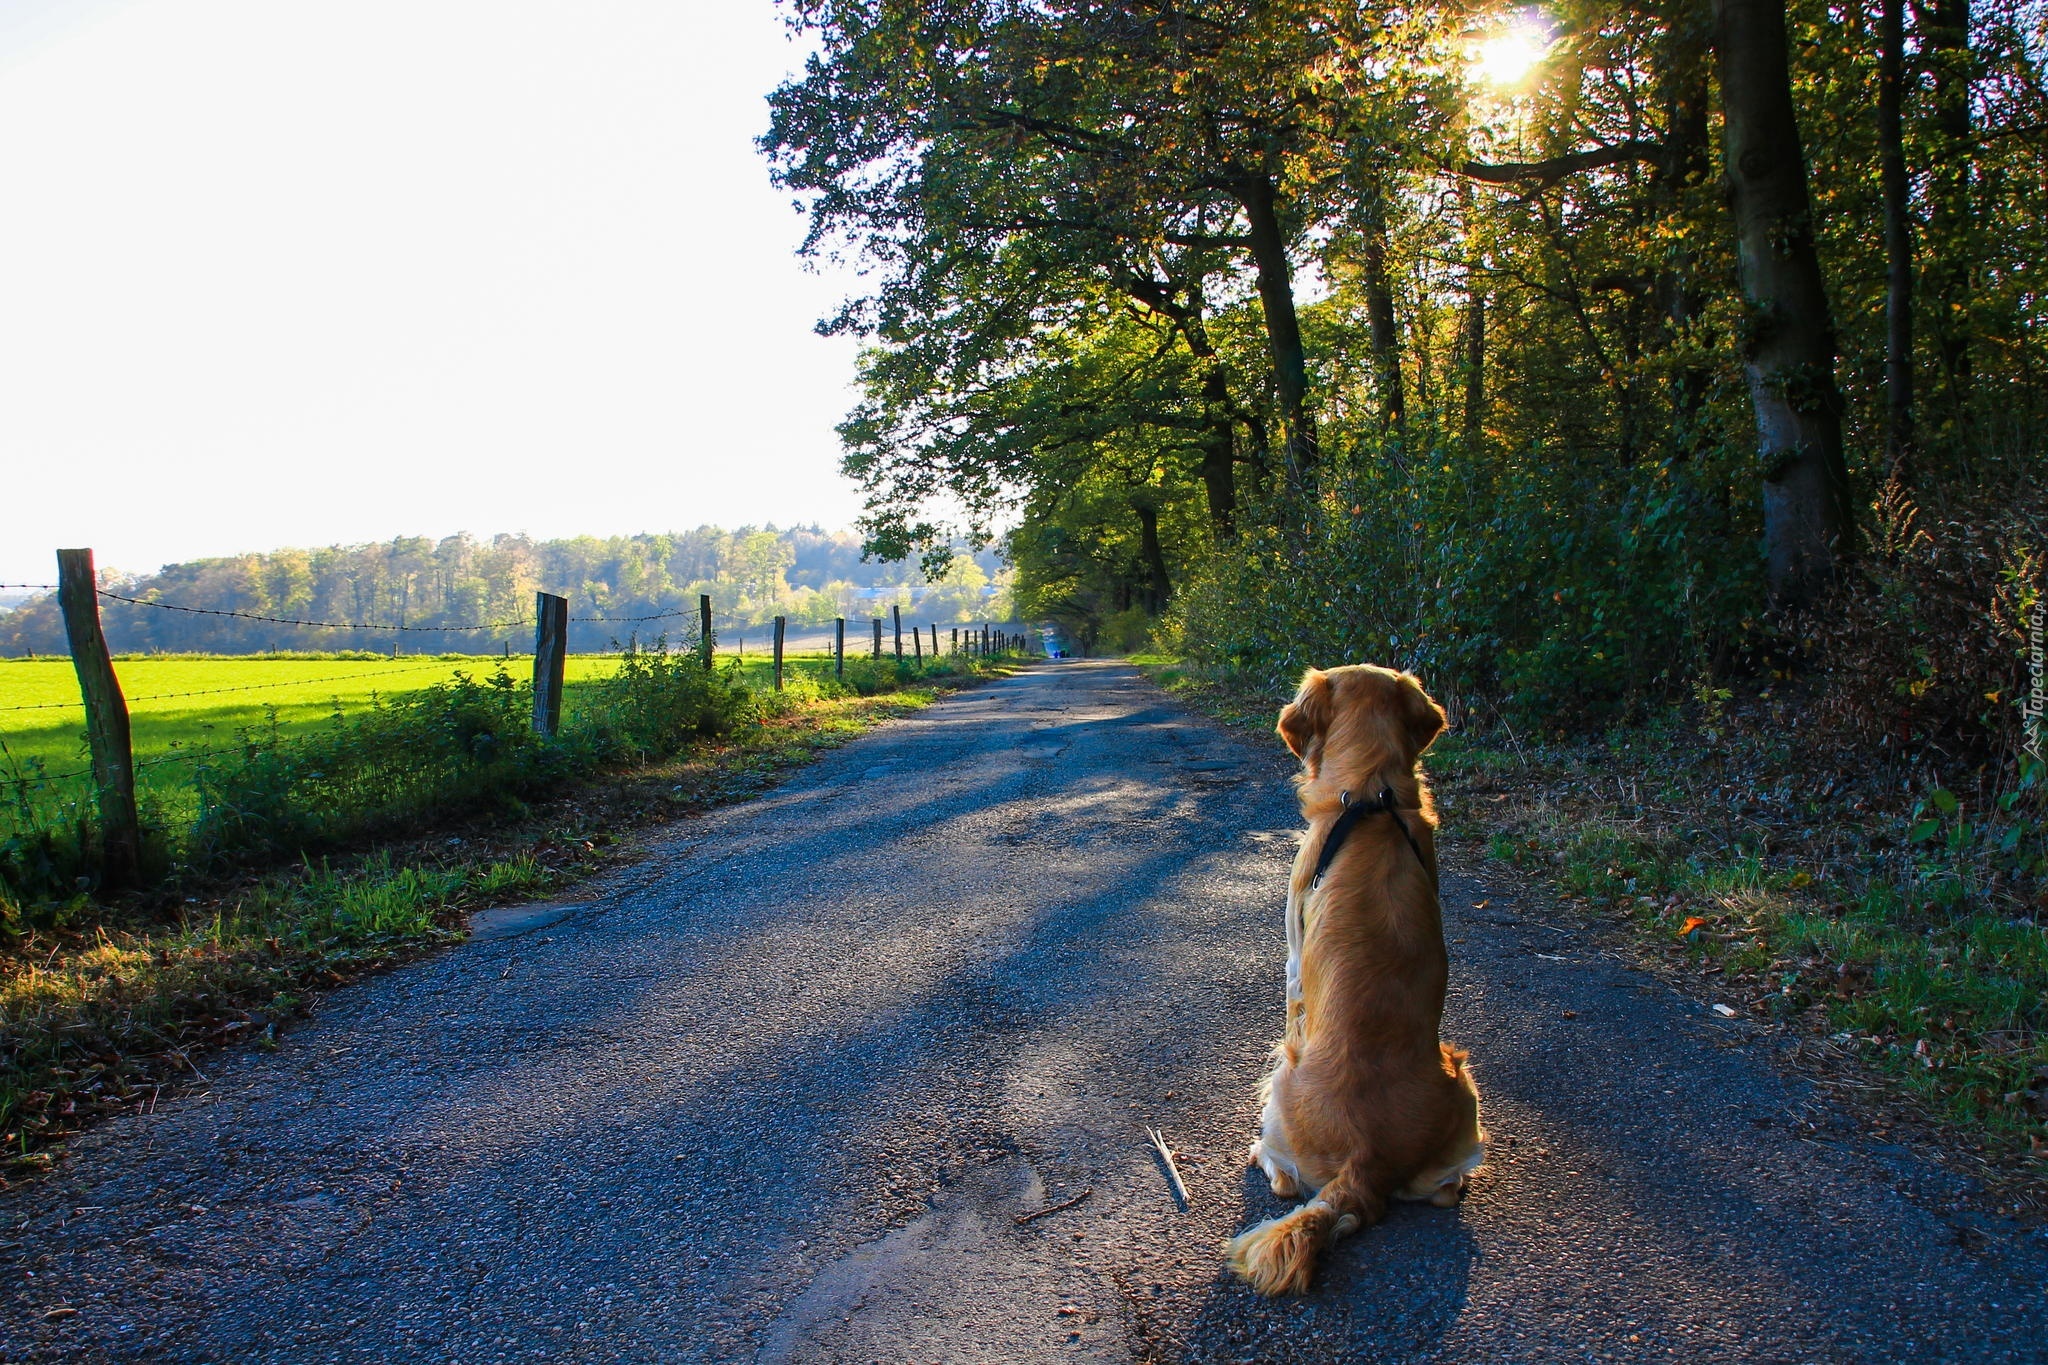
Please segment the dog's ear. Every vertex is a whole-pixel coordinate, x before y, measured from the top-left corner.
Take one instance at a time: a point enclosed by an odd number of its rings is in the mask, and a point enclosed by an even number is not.
[[[1447,727],[1446,713],[1424,690],[1419,680],[1413,674],[1402,675],[1402,713],[1404,725],[1416,757],[1420,757]]]
[[[1289,748],[1298,758],[1307,759],[1310,746],[1326,731],[1330,718],[1332,689],[1327,674],[1313,667],[1305,674],[1294,698],[1279,714],[1277,731]]]

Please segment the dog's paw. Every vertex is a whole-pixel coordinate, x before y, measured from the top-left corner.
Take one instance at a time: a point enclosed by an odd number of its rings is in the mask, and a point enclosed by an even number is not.
[[[1248,1150],[1248,1164],[1262,1169],[1268,1177],[1272,1193],[1281,1198],[1295,1198],[1300,1192],[1300,1185],[1294,1174],[1285,1167],[1267,1157],[1262,1139],[1253,1141]]]

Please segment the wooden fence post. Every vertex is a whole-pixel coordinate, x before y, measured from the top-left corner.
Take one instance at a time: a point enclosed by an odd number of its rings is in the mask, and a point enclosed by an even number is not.
[[[783,669],[786,617],[778,614],[773,621],[773,660],[772,667],[773,691],[783,691]]]
[[[957,655],[960,653],[960,629],[956,626],[951,629],[951,652]]]
[[[699,605],[700,627],[700,651],[703,667],[708,670],[713,667],[714,636],[712,626],[712,610],[711,599],[708,594],[700,594]]]
[[[101,826],[101,886],[112,891],[133,885],[139,877],[141,839],[136,808],[130,726],[125,699],[114,671],[99,617],[94,554],[90,548],[58,550],[59,603],[86,714],[87,734]]]
[[[912,637],[916,663],[921,670],[923,663],[923,655],[922,642],[923,636],[922,629],[913,626]]]
[[[903,635],[900,604],[892,604],[892,615],[894,631],[894,646],[896,662],[900,665],[904,658],[903,641]]]
[[[932,656],[935,662],[940,656],[937,623],[932,623],[930,627],[932,643]]]
[[[836,618],[834,652],[835,676],[843,681],[845,662],[845,631],[846,621],[844,617]]]
[[[564,597],[537,591],[534,675],[534,730],[544,737],[552,737],[559,729],[565,670],[567,623],[567,601]]]
[[[883,623],[879,616],[873,620],[873,658],[879,661],[882,656],[882,643]]]

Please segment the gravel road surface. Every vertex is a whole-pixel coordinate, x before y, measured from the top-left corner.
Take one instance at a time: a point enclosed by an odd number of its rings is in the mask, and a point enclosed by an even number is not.
[[[1763,1041],[1633,969],[1488,869],[1445,868],[1452,974],[1447,1036],[1471,1049],[1493,1145],[1466,1204],[1452,1211],[1407,1206],[1333,1253],[1307,1299],[1262,1302],[1221,1271],[1219,1241],[1283,1207],[1243,1165],[1263,1058],[1281,1023],[1283,885],[1298,826],[1282,763],[1179,709],[1123,665],[1050,664],[953,697],[804,768],[768,797],[678,826],[648,859],[545,914],[499,919],[491,936],[337,993],[274,1050],[212,1058],[205,1092],[96,1130],[52,1178],[0,1200],[0,1360],[392,1362],[1727,1361],[2048,1361],[2048,1242],[1962,1208],[1963,1181],[1866,1139],[1817,1092],[1773,1070]],[[1177,1148],[1192,1207],[1180,1210],[1142,1132],[1152,1124]],[[1086,1193],[1078,1204],[1019,1225],[1016,1217]]]

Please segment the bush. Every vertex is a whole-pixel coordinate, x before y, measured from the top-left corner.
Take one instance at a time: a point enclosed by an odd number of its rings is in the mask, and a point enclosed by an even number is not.
[[[1244,674],[1260,686],[1282,688],[1308,667],[1368,661],[1413,670],[1455,710],[1484,702],[1549,732],[1595,726],[1646,712],[1658,700],[1680,695],[1717,641],[1740,631],[1740,604],[1755,599],[1757,567],[1753,553],[1731,553],[1726,515],[1712,511],[1712,471],[1664,464],[1594,474],[1567,456],[1535,450],[1508,457],[1485,479],[1441,456],[1415,458],[1404,474],[1384,452],[1365,448],[1334,459],[1317,500],[1251,508],[1237,542],[1195,571],[1157,632],[1162,645],[1213,669]]]
[[[649,761],[671,756],[696,740],[733,734],[759,722],[759,706],[741,679],[741,665],[733,659],[715,669],[705,669],[695,651],[671,652],[658,640],[653,648],[631,650],[622,657],[618,672],[590,687],[564,737],[586,762]]]
[[[2009,769],[2024,741],[2022,706],[2029,691],[2027,617],[2039,604],[2048,530],[2041,488],[2015,491],[1994,505],[1957,507],[1930,514],[1895,487],[1878,499],[1866,552],[1822,608],[1796,625],[1807,664],[1820,675],[1813,734],[1843,748],[1924,749],[1945,756],[1957,770],[1990,762]]]
[[[201,810],[188,838],[186,861],[204,867],[329,847],[350,839],[410,828],[432,819],[487,810],[516,810],[520,796],[575,767],[572,754],[532,733],[532,687],[517,684],[502,667],[485,681],[458,673],[454,680],[393,698],[378,698],[369,710],[335,717],[322,732],[288,739],[277,733],[245,732],[240,752],[201,763],[194,774]]]

